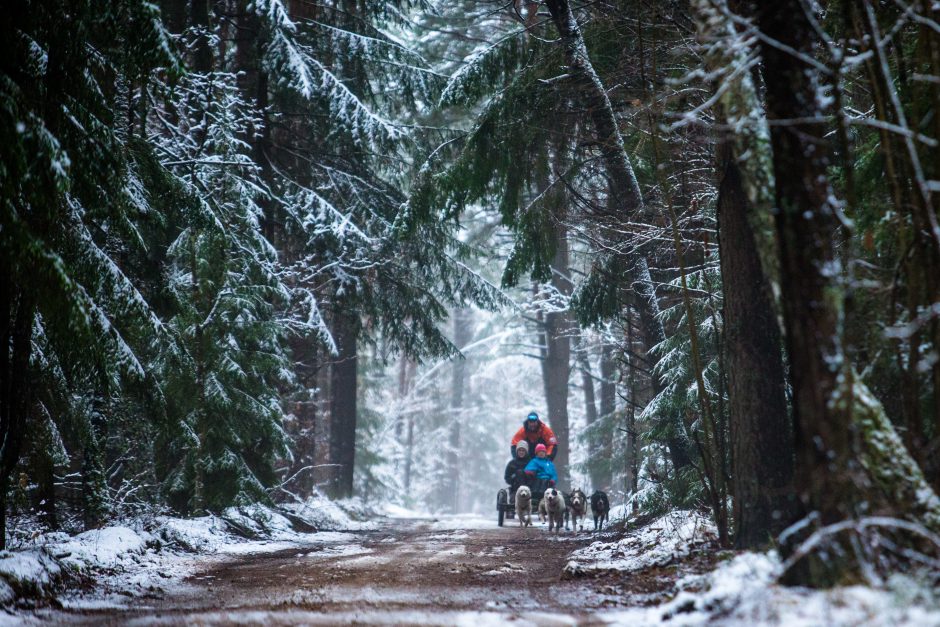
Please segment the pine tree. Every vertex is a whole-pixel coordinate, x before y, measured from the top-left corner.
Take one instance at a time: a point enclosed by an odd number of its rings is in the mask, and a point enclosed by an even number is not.
[[[2,428],[4,437],[0,491],[5,499],[8,476],[19,460],[23,435],[38,416],[55,440],[67,417],[81,463],[88,524],[96,524],[107,508],[102,472],[102,441],[106,420],[121,389],[136,395],[155,386],[141,359],[166,339],[165,331],[121,260],[141,252],[142,244],[137,227],[142,215],[136,169],[142,157],[129,140],[123,115],[127,113],[127,77],[145,74],[158,65],[171,68],[176,64],[154,6],[137,2],[113,2],[105,8],[82,1],[66,12],[49,2],[27,2],[11,8],[3,27],[2,91],[0,95],[2,122],[2,217],[4,349],[2,373]],[[52,365],[53,372],[41,372],[43,365]]]
[[[253,108],[241,99],[235,75],[213,72],[191,74],[173,86],[164,110],[154,115],[178,121],[170,128],[153,121],[151,140],[163,156],[162,163],[175,175],[189,198],[185,226],[168,248],[168,288],[178,307],[167,325],[180,342],[182,351],[161,361],[160,368],[172,414],[180,423],[167,437],[166,487],[174,502],[191,511],[218,510],[230,504],[244,504],[265,498],[265,487],[273,482],[274,462],[280,456],[290,455],[280,421],[279,391],[293,383],[284,347],[284,327],[278,312],[285,310],[291,295],[281,279],[275,251],[262,232],[262,203],[269,195],[244,138],[261,125]]]

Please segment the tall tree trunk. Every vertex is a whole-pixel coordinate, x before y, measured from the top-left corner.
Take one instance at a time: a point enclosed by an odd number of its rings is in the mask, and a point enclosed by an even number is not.
[[[325,486],[330,490],[333,484],[334,471],[331,447],[332,405],[332,358],[324,349],[321,353],[321,364],[316,373],[316,394],[314,406],[317,418],[314,427],[314,452],[315,467],[313,471],[313,482],[316,487]]]
[[[610,423],[605,431],[612,434],[614,429],[613,421],[616,408],[617,365],[613,353],[613,345],[605,344],[602,349],[600,364],[599,409],[599,419]],[[596,489],[608,490],[612,487],[613,453],[613,436],[608,434],[601,448],[603,463],[598,469],[595,486]]]
[[[414,414],[407,405],[407,401],[412,389],[418,364],[410,357],[404,356],[399,361],[400,368],[399,373],[399,398],[401,402],[402,411],[399,417],[397,427],[399,440],[403,446],[404,452],[403,485],[406,496],[410,497],[412,484],[412,474],[414,450]]]
[[[51,530],[58,530],[59,526],[56,508],[55,471],[58,440],[51,414],[42,403],[37,403],[38,428],[31,433],[31,440],[30,447],[32,451],[31,474],[36,486],[34,501],[38,510],[42,512],[42,519],[47,528]]]
[[[634,513],[638,508],[636,497],[638,486],[639,452],[636,429],[636,409],[639,405],[638,396],[638,368],[636,364],[638,358],[636,353],[633,349],[634,343],[633,325],[630,320],[632,313],[628,310],[626,330],[626,349],[625,353],[629,388],[629,395],[626,410],[626,449],[624,469],[625,481],[624,490],[625,494],[631,497]]]
[[[578,97],[583,108],[589,112],[595,136],[610,182],[615,215],[623,222],[636,218],[645,211],[644,200],[618,127],[615,115],[604,85],[594,69],[579,27],[567,0],[546,0],[546,5],[560,35],[571,80],[576,84]],[[649,349],[664,338],[654,289],[649,272],[647,260],[631,246],[626,254],[627,260],[626,272],[637,293],[636,304],[641,314],[647,337],[646,349]],[[675,469],[687,467],[691,460],[687,442],[681,437],[682,427],[678,414],[667,417],[673,434],[667,443]],[[655,384],[661,386],[663,382],[656,380]]]
[[[727,363],[734,492],[735,547],[743,549],[765,545],[793,521],[798,512],[793,485],[793,436],[787,406],[779,329],[773,308],[770,287],[762,272],[757,250],[747,217],[748,201],[741,184],[740,172],[731,153],[731,147],[726,143],[719,147],[718,161],[719,195],[717,204],[718,234],[723,282],[725,350]]]
[[[803,60],[814,55],[814,30],[799,0],[780,0],[757,6],[758,25],[767,38],[761,45],[765,75],[775,77],[767,83],[767,113],[770,121],[787,121],[771,127],[777,207],[776,226],[780,244],[782,300],[794,398],[796,487],[814,523],[829,526],[873,512],[911,520],[935,531],[940,529],[940,503],[876,401],[846,361],[842,343],[843,307],[839,259],[833,237],[841,228],[828,179],[829,158],[824,126],[814,122],[826,113],[821,108],[819,69]],[[830,585],[861,574],[862,566],[845,534],[830,537],[843,552],[798,554],[783,578],[788,583]],[[792,551],[801,534],[796,532],[786,540],[784,552]]]
[[[235,69],[238,73],[238,84],[245,98],[253,103],[260,116],[260,128],[249,128],[244,139],[252,147],[252,160],[259,165],[262,179],[270,183],[273,179],[271,161],[274,150],[272,139],[272,130],[269,118],[269,95],[268,74],[262,62],[266,42],[263,36],[262,21],[254,2],[247,2],[243,0],[238,7],[236,22],[236,45],[234,59]],[[277,203],[273,203],[263,194],[258,201],[262,211],[262,231],[269,242],[283,254],[287,252],[285,239],[283,218],[279,213]],[[288,126],[294,122],[287,120],[282,122]]]
[[[576,358],[582,378],[582,388],[584,397],[586,425],[589,435],[586,443],[587,449],[587,469],[592,485],[600,487],[602,474],[601,465],[607,465],[607,458],[604,454],[606,450],[604,444],[604,438],[599,434],[593,431],[600,427],[595,385],[588,353],[584,344],[583,338],[578,332],[575,336],[576,346]]]
[[[412,489],[412,474],[414,450],[414,414],[408,411],[406,420],[407,424],[406,432],[405,449],[404,489],[406,498],[410,498]]]
[[[192,503],[194,514],[199,515],[204,513],[207,507],[205,453],[207,442],[208,423],[205,368],[206,356],[203,323],[196,323],[194,331],[194,341],[193,356],[196,368],[195,381],[198,391],[197,406],[195,410],[195,429],[197,440]],[[196,39],[192,42],[193,70],[202,73],[209,73],[212,69],[212,50],[209,42],[210,30],[210,9],[208,0],[190,0],[190,27],[196,30]],[[201,288],[198,270],[196,245],[199,238],[199,230],[194,228],[189,240],[189,253],[191,270],[191,299],[197,310],[206,303]],[[201,128],[194,131],[195,142],[203,149],[206,139],[205,129]],[[83,472],[83,482],[87,480]]]
[[[16,289],[8,282],[11,275],[8,268],[3,268],[4,281],[0,291],[0,315],[2,319],[2,341],[3,353],[0,357],[0,551],[6,548],[7,495],[11,475],[19,460],[26,426],[31,394],[27,376],[32,348],[32,337],[35,314],[33,296],[24,290]]]
[[[337,312],[335,317],[332,332],[338,353],[331,363],[330,444],[330,459],[334,467],[333,480],[330,493],[335,497],[341,498],[351,496],[353,492],[357,415],[358,379],[357,356],[358,320],[353,320]]]
[[[85,432],[82,437],[81,494],[83,525],[85,530],[97,528],[105,521],[108,513],[106,477],[102,461],[103,455],[95,422],[90,420],[83,428]]]
[[[558,474],[560,487],[565,490],[569,489],[570,479],[569,461],[570,453],[568,404],[571,351],[570,341],[571,322],[567,310],[563,311],[550,311],[545,314],[545,341],[546,349],[545,358],[542,363],[548,419],[548,423],[557,437],[558,448],[554,461]],[[552,264],[552,286],[559,294],[568,295],[571,291],[571,284],[569,276],[569,253],[566,229],[560,216],[556,216],[555,231],[555,253]]]
[[[314,471],[317,464],[317,450],[316,442],[318,391],[318,379],[320,367],[318,346],[309,336],[297,335],[290,340],[291,356],[299,389],[291,406],[294,422],[291,430],[293,459],[288,472],[288,477],[294,477],[287,487],[303,499],[312,496],[315,484]]]
[[[750,74],[742,71],[737,77],[723,77],[715,109],[716,120],[725,126],[746,129],[722,138],[716,152],[716,172],[719,184],[717,215],[724,302],[725,352],[727,363],[734,492],[735,545],[739,548],[759,547],[778,535],[800,512],[793,490],[793,436],[787,408],[780,331],[769,273],[776,278],[778,261],[761,257],[762,248],[772,253],[777,249],[768,245],[765,226],[772,216],[770,157],[765,147],[768,130]],[[748,49],[742,35],[737,33],[725,0],[698,0],[695,4],[700,39],[706,47],[706,64],[713,73],[729,72],[747,63]]]
[[[450,408],[453,419],[449,421],[451,425],[450,444],[447,455],[448,459],[447,469],[449,470],[446,476],[441,478],[442,484],[446,486],[446,495],[452,512],[457,514],[459,506],[458,489],[462,478],[460,474],[461,426],[462,421],[458,418],[464,415],[464,404],[467,374],[467,364],[465,358],[458,358],[452,361],[452,374]],[[453,343],[461,352],[473,340],[472,315],[472,310],[466,308],[456,309],[453,315]]]
[[[652,349],[666,340],[666,336],[646,257],[635,255],[631,262],[629,275],[636,278],[631,301],[632,308],[638,312],[641,341],[645,354],[649,357],[650,364],[655,363],[655,359],[652,355]],[[684,429],[681,416],[673,411],[662,418],[668,435],[664,439],[674,467],[677,471],[691,466],[691,455],[688,440],[683,437]],[[654,397],[660,394],[665,388],[665,381],[653,371],[650,374]]]
[[[570,473],[568,467],[570,456],[568,413],[568,388],[570,369],[570,339],[566,334],[568,327],[568,318],[563,312],[551,312],[546,315],[546,338],[548,346],[547,354],[543,366],[545,372],[547,420],[558,440],[558,448],[554,461],[559,477],[559,485],[564,489],[568,489]]]
[[[190,25],[197,30],[196,37],[193,47],[193,68],[199,72],[209,72],[212,68],[212,50],[209,42],[210,32],[209,18],[210,14],[210,0],[191,0],[190,7]]]
[[[585,412],[586,422],[588,426],[594,425],[598,420],[599,416],[593,375],[588,353],[584,347],[579,345],[577,359],[582,377],[582,387],[585,404]]]
[[[176,34],[182,33],[186,26],[187,0],[161,0],[160,5],[160,13],[169,32]]]

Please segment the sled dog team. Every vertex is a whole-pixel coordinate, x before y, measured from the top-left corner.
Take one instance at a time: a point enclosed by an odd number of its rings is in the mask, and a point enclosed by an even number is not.
[[[549,532],[559,533],[562,527],[568,529],[569,518],[572,530],[583,530],[589,503],[594,522],[594,530],[602,530],[609,517],[609,501],[605,492],[597,491],[593,493],[589,502],[582,490],[576,489],[567,495],[553,487],[548,487],[538,505],[538,517],[541,522],[548,521]],[[527,485],[522,485],[517,488],[515,495],[515,511],[522,528],[532,525],[532,489]]]
[[[511,441],[511,459],[507,466],[504,478],[515,494],[515,510],[521,527],[532,525],[533,494],[539,494],[538,514],[540,522],[548,521],[549,532],[559,533],[563,525],[567,530],[569,517],[574,528],[582,530],[588,507],[588,500],[583,490],[577,489],[566,495],[554,487],[558,479],[553,461],[558,448],[557,438],[550,428],[538,418],[537,413],[531,412]],[[598,530],[608,518],[610,506],[607,495],[601,491],[595,491],[590,498],[590,506],[594,521],[594,529]],[[529,452],[534,446],[534,455],[530,459]]]

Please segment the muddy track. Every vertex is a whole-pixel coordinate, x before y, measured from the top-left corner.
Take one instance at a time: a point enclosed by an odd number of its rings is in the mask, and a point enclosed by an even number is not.
[[[591,617],[596,611],[622,605],[627,581],[560,579],[569,552],[598,538],[587,532],[551,538],[542,526],[523,529],[512,523],[503,528],[463,529],[440,529],[431,521],[393,521],[376,530],[343,535],[342,541],[304,545],[274,553],[247,555],[221,560],[194,575],[162,598],[139,600],[126,609],[88,610],[55,613],[47,618],[81,624],[243,624],[276,625],[315,624],[428,624],[443,625],[496,623],[529,624],[604,624]],[[668,577],[654,585],[660,595],[672,586]]]

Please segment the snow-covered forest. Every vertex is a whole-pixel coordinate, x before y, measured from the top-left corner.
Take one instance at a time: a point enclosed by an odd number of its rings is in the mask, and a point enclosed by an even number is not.
[[[432,516],[452,535],[470,520],[495,520],[512,438],[533,411],[558,439],[551,453],[562,493],[604,491],[614,509],[606,543],[560,545],[558,577],[580,580],[586,572],[636,573],[660,563],[645,553],[622,569],[611,564],[639,538],[700,578],[696,592],[749,563],[779,590],[891,590],[903,576],[904,607],[918,607],[924,624],[940,624],[940,397],[940,9],[935,0],[450,0],[113,0],[108,2],[23,0],[5,5],[0,35],[0,328],[0,603],[21,608],[64,586],[91,533],[105,531],[128,551],[215,551],[236,536],[290,543],[327,529],[379,534],[384,516]],[[665,614],[610,614],[609,622],[666,620],[697,607],[704,621],[734,615],[728,600],[684,599],[684,586],[670,579],[656,602]],[[74,568],[93,579],[103,566],[90,558]],[[638,605],[623,591],[597,607]],[[473,537],[479,556],[502,536]],[[27,552],[42,576],[24,584]],[[741,621],[786,622],[782,614]]]

